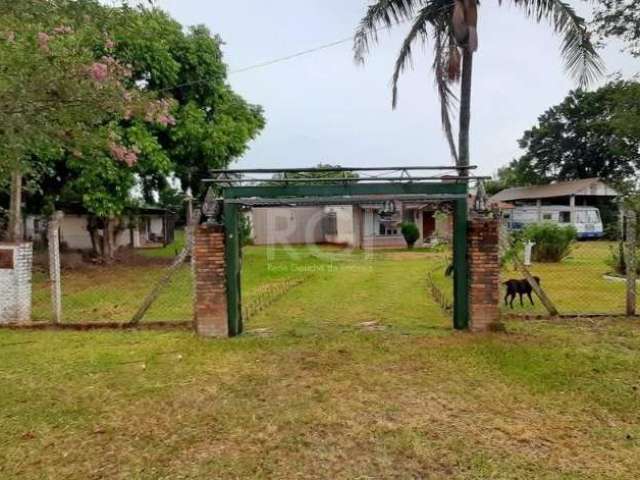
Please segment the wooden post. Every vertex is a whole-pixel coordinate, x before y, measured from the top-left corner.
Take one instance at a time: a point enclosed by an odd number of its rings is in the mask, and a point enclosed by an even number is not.
[[[48,241],[49,263],[49,268],[51,288],[51,295],[53,314],[53,323],[61,323],[62,319],[62,298],[61,283],[60,260],[60,243],[59,232],[60,222],[63,217],[63,212],[56,212],[50,217],[48,225]]]
[[[23,241],[22,212],[22,173],[17,169],[11,173],[11,182],[10,205],[9,218],[8,241],[17,243]]]
[[[627,282],[626,311],[628,316],[635,316],[637,312],[637,260],[636,256],[637,252],[637,217],[636,212],[632,210],[628,210],[627,214],[626,237],[626,274]]]

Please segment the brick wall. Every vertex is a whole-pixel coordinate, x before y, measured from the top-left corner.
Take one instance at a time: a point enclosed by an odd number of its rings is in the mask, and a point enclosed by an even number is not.
[[[0,244],[0,250],[3,257],[9,259],[8,264],[0,266],[0,323],[6,323],[27,322],[31,320],[32,287],[32,264],[33,248],[30,242],[15,244]]]
[[[499,220],[472,216],[469,223],[468,253],[470,276],[469,282],[470,328],[473,331],[486,331],[498,329],[500,317],[499,306],[500,286],[499,243]]]
[[[195,279],[195,303],[194,310],[196,331],[202,336],[211,337],[225,337],[229,336],[226,293],[225,244],[224,227],[215,225],[200,225],[195,228],[193,263],[193,267]]]

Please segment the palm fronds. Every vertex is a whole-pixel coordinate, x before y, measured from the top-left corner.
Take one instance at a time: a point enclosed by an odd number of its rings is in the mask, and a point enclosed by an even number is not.
[[[436,29],[434,32],[434,58],[433,67],[436,85],[441,107],[441,120],[442,126],[453,159],[458,165],[458,154],[451,121],[451,111],[453,107],[457,102],[457,98],[451,88],[451,84],[459,79],[460,75],[460,58],[458,48],[451,33],[444,29]]]
[[[555,32],[563,36],[561,52],[567,71],[578,80],[581,87],[587,86],[603,74],[604,70],[604,65],[592,42],[584,19],[578,15],[572,7],[562,0],[512,0],[515,5],[521,7],[527,16],[540,22],[545,19],[549,21]]]
[[[354,57],[357,63],[364,63],[364,59],[369,51],[370,45],[378,42],[378,32],[381,27],[389,28],[396,24],[402,23],[410,20],[416,12],[416,8],[424,4],[426,0],[380,0],[368,7],[366,14],[361,21],[354,37]]]

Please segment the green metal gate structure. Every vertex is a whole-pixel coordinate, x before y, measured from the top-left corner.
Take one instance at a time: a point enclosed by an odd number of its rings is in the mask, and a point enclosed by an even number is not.
[[[203,205],[203,214],[213,211],[225,228],[225,244],[228,322],[230,336],[237,336],[243,332],[241,281],[241,241],[239,229],[239,216],[243,208],[252,207],[331,205],[347,205],[375,201],[422,201],[453,205],[454,218],[453,241],[453,271],[454,293],[453,328],[460,330],[468,329],[469,323],[467,234],[469,182],[473,180],[482,181],[486,177],[472,177],[463,172],[475,168],[437,167],[350,168],[336,167],[328,169],[281,169],[219,170],[211,171],[216,180],[206,180],[211,186],[209,192],[215,192],[217,207]],[[400,177],[380,176],[366,178],[351,178],[339,177],[345,172],[360,172],[401,171]],[[415,170],[454,170],[466,176],[450,175],[412,177],[409,172]],[[247,178],[246,174],[275,174],[274,178],[266,179]],[[315,172],[336,172],[336,177],[312,178]]]

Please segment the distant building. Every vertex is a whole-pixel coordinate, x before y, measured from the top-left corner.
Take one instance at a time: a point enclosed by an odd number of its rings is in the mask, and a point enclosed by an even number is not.
[[[143,248],[165,246],[174,240],[176,215],[172,212],[158,207],[143,207],[128,210],[116,220],[114,244],[116,248],[122,247]],[[62,245],[71,250],[92,250],[92,244],[90,230],[91,217],[82,207],[70,206],[62,208],[64,216],[60,224],[60,240]],[[45,242],[47,231],[47,217],[40,215],[28,215],[24,221],[25,235],[26,240],[38,242]],[[102,236],[102,228],[99,221],[94,226]]]
[[[577,207],[595,207],[600,208],[607,203],[611,205],[613,200],[619,196],[618,192],[597,177],[572,181],[560,182],[544,185],[511,188],[501,191],[489,199],[489,204],[504,208],[508,205],[517,206],[533,206],[537,208],[539,220],[543,221],[543,206],[564,206],[568,207],[571,223],[576,223]]]
[[[416,224],[420,232],[420,238],[416,245],[417,247],[431,244],[434,239],[451,240],[453,228],[453,216],[449,214],[437,214],[437,206],[428,202],[422,203],[396,201],[397,213],[386,222],[378,214],[383,208],[382,202],[372,202],[354,205],[299,207],[268,207],[252,209],[251,214],[253,240],[256,245],[285,244],[314,244],[327,243],[347,246],[354,248],[401,248],[407,246],[400,230],[400,224],[404,221],[410,221]]]

